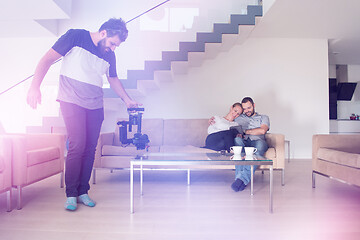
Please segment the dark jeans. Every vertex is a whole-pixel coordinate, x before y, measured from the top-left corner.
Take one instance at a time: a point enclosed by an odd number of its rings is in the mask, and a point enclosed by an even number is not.
[[[66,160],[65,171],[66,197],[75,197],[87,193],[90,188],[89,182],[93,166],[96,147],[101,128],[102,123],[104,119],[104,113],[103,108],[92,110],[84,108],[74,104],[64,102],[60,102],[60,106],[67,131],[69,146]]]
[[[235,129],[229,129],[231,130],[227,130],[214,133],[208,135],[205,141],[205,148],[211,149],[216,151],[225,150],[230,151],[230,147],[234,146],[234,139],[238,133],[239,132]]]

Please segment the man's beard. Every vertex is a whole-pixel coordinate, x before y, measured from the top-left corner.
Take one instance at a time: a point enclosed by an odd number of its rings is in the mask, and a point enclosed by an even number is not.
[[[107,54],[105,53],[109,52],[109,48],[105,46],[106,44],[106,39],[103,39],[99,41],[98,46],[99,51],[103,54]]]
[[[253,111],[246,112],[245,114],[249,117],[253,116],[255,112],[255,109],[253,109]]]

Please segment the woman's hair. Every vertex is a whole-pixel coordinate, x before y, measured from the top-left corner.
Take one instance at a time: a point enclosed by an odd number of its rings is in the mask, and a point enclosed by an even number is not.
[[[241,103],[237,102],[233,104],[232,107],[233,108],[237,106],[240,106],[242,109],[242,107]]]

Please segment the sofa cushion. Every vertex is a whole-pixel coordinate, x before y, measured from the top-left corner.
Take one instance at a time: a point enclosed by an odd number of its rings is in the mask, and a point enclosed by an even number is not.
[[[165,119],[164,122],[164,141],[163,145],[167,145],[180,146],[190,145],[198,147],[201,147],[205,145],[205,140],[208,134],[207,132],[208,124],[208,119]]]
[[[135,156],[137,155],[146,153],[146,151],[145,149],[141,150],[137,150],[135,146],[127,146],[127,147],[108,145],[104,145],[102,148],[102,156]],[[159,146],[151,146],[148,148],[148,152],[159,152]]]
[[[360,168],[360,154],[352,153],[345,152],[337,150],[325,148],[319,148],[317,155],[318,158],[323,160],[351,167]]]
[[[0,156],[0,173],[4,171],[5,167],[4,160],[2,156]]]
[[[60,158],[60,149],[57,147],[47,147],[49,148],[44,148],[36,150],[27,151],[27,166],[31,166],[45,162]]]

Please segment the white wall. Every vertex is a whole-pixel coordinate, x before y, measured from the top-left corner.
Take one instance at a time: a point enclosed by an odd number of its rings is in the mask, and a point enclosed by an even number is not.
[[[348,82],[359,82],[360,80],[360,65],[347,65],[348,67]]]
[[[277,0],[262,0],[263,9],[263,13],[264,15],[268,12],[271,7],[275,2]]]
[[[136,99],[144,103],[145,111],[144,118],[208,118],[213,115],[225,115],[231,104],[247,96],[253,97],[258,112],[269,115],[271,123],[270,131],[276,133],[282,133],[291,141],[292,149],[292,156],[298,158],[311,158],[311,143],[312,135],[316,133],[328,133],[329,129],[328,108],[328,81],[327,40],[295,39],[250,39],[242,45],[235,46],[228,52],[220,54],[215,60],[208,60],[199,68],[192,68],[187,75],[176,75],[174,84],[162,85],[161,89],[150,94],[146,98]],[[123,112],[116,111],[122,108],[118,100],[107,100],[107,119],[104,124],[103,131],[113,131],[117,117],[127,115]]]
[[[58,105],[55,101],[57,93],[58,75],[60,64],[56,63],[49,71],[43,82],[44,83],[41,87],[42,93],[42,104],[38,107],[37,111],[32,110],[26,103],[26,95],[32,79],[32,77],[4,94],[0,95],[0,121],[7,132],[25,132],[25,126],[41,125],[42,116],[55,116],[59,114]],[[4,91],[10,87],[32,75],[38,62],[42,56],[52,45],[57,38],[0,38],[0,71],[1,75],[0,92]]]
[[[329,65],[329,78],[336,78],[336,65]]]

